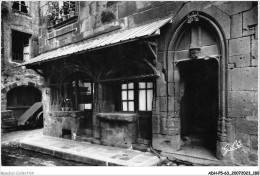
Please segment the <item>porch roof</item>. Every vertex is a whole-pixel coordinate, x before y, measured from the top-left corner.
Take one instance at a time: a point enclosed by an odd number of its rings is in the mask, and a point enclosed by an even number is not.
[[[122,30],[120,30],[116,32],[105,34],[89,39],[79,42],[68,45],[42,54],[30,60],[19,65],[19,66],[34,65],[40,64],[40,63],[49,61],[69,56],[69,55],[79,53],[96,49],[98,49],[115,45],[136,40],[142,37],[148,37],[152,35],[159,35],[160,33],[159,29],[171,20],[172,17],[167,17],[169,18],[159,20],[133,28]]]

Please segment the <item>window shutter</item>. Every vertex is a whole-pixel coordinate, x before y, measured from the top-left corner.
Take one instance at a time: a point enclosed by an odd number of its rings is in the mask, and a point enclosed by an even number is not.
[[[32,40],[32,45],[31,58],[32,58],[37,56],[39,51],[38,50],[38,41],[39,40],[36,39]]]
[[[29,61],[30,57],[30,48],[28,44],[25,44],[23,49],[24,61]]]

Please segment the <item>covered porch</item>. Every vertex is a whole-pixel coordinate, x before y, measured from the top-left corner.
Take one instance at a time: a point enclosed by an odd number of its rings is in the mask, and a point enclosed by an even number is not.
[[[45,85],[43,90],[44,118],[44,126],[43,133],[50,136],[73,139],[78,138],[97,144],[126,148],[133,147],[140,150],[147,150],[151,143],[152,139],[152,118],[154,97],[156,99],[156,78],[161,74],[156,68],[157,49],[156,44],[156,36],[160,35],[160,28],[164,25],[170,22],[171,18],[167,18],[140,26],[135,28],[124,30],[114,31],[109,34],[104,34],[100,36],[44,53],[29,61],[20,65],[36,71],[45,78]]]

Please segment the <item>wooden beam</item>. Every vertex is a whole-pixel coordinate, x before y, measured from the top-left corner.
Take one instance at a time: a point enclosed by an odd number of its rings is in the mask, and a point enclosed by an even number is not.
[[[156,61],[157,61],[157,47],[155,43],[155,45],[152,43],[153,44],[149,43],[145,43],[148,45],[146,45],[149,51]],[[152,48],[155,47],[155,49]]]
[[[44,71],[39,71],[38,69],[34,68],[31,69],[33,70],[40,75],[45,78],[46,78],[46,75],[42,72]]]

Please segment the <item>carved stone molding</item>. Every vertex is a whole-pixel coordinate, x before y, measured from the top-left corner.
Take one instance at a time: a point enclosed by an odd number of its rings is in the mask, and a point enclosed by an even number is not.
[[[226,142],[227,138],[226,127],[225,122],[226,124],[226,119],[225,117],[221,117],[221,119],[219,119],[218,123],[217,136],[218,140],[222,142]]]
[[[195,22],[199,21],[199,13],[195,11],[192,12],[187,15],[187,23],[189,23],[189,24],[193,22],[194,20]]]
[[[190,48],[189,50],[190,54],[190,58],[193,59],[198,59],[199,56],[201,52],[201,49],[199,48]]]

